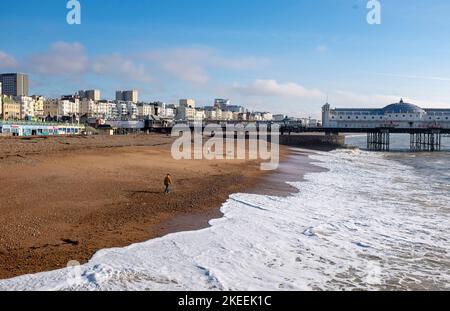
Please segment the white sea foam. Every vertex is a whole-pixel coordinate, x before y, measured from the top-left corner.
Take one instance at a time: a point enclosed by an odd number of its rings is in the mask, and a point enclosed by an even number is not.
[[[97,253],[88,264],[81,266],[79,278],[67,280],[75,272],[68,269],[26,276],[0,282],[0,290],[281,290],[424,289],[450,289],[450,243],[449,193],[436,193],[428,180],[416,175],[412,167],[384,158],[382,154],[373,154],[365,152],[337,151],[329,153],[320,153],[314,156],[330,172],[309,174],[306,182],[292,183],[301,192],[286,198],[235,193],[222,207],[225,217],[211,222],[212,227],[199,231],[178,233],[125,248],[104,250]]]

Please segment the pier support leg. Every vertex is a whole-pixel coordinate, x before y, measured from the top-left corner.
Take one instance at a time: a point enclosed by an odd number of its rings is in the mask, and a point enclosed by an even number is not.
[[[442,133],[438,130],[429,131],[420,133],[410,133],[410,150],[417,152],[422,151],[431,152],[440,151],[441,149]]]
[[[390,149],[390,135],[389,131],[385,130],[380,130],[382,131],[373,132],[369,132],[367,135],[367,149],[373,151],[389,151]]]

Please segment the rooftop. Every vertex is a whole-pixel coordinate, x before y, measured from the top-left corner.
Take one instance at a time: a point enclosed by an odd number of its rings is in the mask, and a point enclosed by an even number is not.
[[[405,103],[402,98],[399,103],[396,103],[386,106],[383,110],[384,113],[425,113],[425,111],[421,108],[415,105],[409,103]]]

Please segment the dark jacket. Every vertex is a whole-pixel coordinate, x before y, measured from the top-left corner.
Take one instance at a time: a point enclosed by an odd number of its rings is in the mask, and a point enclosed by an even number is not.
[[[171,176],[166,176],[164,180],[164,185],[168,186],[173,184],[173,180]]]

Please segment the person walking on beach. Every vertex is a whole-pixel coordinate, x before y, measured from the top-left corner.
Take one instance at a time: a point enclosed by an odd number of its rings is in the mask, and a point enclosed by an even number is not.
[[[173,180],[170,174],[167,174],[164,180],[165,189],[164,192],[165,194],[169,194],[170,192],[170,187],[173,183]]]

